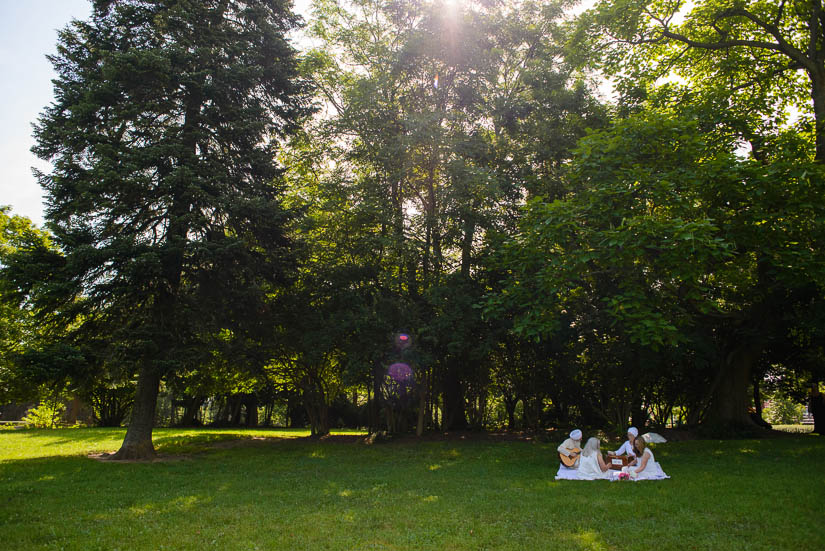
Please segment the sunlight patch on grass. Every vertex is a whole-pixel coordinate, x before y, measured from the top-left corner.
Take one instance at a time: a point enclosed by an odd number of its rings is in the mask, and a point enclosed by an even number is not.
[[[157,511],[159,507],[152,503],[147,504],[143,504],[139,506],[134,506],[127,508],[131,515],[136,516],[141,516]]]
[[[784,432],[806,433],[814,431],[814,425],[774,425],[772,430],[780,430]]]
[[[428,466],[428,470],[433,471],[435,471],[440,469],[443,467],[439,464],[433,464]]]
[[[169,502],[170,508],[177,510],[183,510],[190,511],[207,504],[208,503],[212,502],[212,499],[208,499],[198,496],[191,495],[187,496],[180,496]]]
[[[608,549],[607,545],[602,540],[596,532],[592,531],[585,531],[574,536],[574,537],[581,549],[596,550],[600,551]]]

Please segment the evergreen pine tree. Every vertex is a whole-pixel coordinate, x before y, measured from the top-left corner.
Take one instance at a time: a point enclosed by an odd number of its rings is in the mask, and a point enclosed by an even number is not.
[[[47,194],[47,222],[62,253],[43,273],[49,280],[49,305],[74,321],[74,333],[90,339],[107,341],[120,362],[133,363],[138,379],[136,399],[126,437],[115,459],[142,458],[155,454],[151,437],[161,378],[199,360],[206,336],[221,331],[239,332],[263,310],[266,287],[281,280],[289,264],[290,244],[283,229],[291,214],[281,205],[281,172],[274,158],[280,142],[308,114],[307,85],[297,76],[296,53],[285,37],[299,22],[286,0],[95,0],[90,20],[73,22],[59,34],[58,53],[50,59],[56,69],[55,100],[44,112],[35,127],[35,154],[53,164],[51,172],[37,174]]]

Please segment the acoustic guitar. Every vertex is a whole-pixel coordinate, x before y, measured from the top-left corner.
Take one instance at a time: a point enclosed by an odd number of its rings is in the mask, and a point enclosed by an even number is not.
[[[559,452],[559,457],[562,464],[569,468],[574,466],[578,458],[581,451],[579,448],[573,448],[568,450],[571,454],[569,457]]]

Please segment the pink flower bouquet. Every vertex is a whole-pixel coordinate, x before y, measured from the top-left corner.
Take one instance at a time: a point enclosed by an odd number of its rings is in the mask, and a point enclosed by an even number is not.
[[[621,480],[626,480],[630,479],[630,475],[626,472],[622,472],[618,474],[618,479]]]

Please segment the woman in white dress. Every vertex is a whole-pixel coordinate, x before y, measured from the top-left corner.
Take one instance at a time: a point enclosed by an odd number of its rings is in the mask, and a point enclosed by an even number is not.
[[[643,438],[636,438],[634,441],[634,446],[638,460],[637,466],[630,470],[631,476],[636,480],[648,480],[665,479],[670,477],[665,474],[660,465],[655,459],[652,450],[647,447]]]
[[[583,480],[610,479],[609,467],[605,461],[601,453],[599,439],[592,437],[588,439],[581,453],[578,472],[578,478]]]

